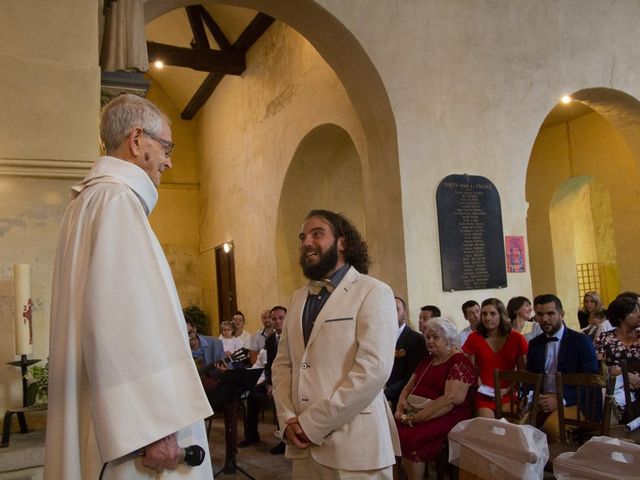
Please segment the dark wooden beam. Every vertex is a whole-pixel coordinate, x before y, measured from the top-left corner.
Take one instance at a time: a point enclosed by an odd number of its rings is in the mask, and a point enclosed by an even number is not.
[[[194,7],[198,9],[202,19],[203,19],[216,42],[222,51],[227,51],[233,49],[230,43],[224,34],[222,30],[214,20],[204,6],[198,5]]]
[[[181,118],[187,120],[191,120],[198,112],[202,106],[208,99],[224,76],[224,74],[213,72],[215,73],[210,73],[198,89],[181,114]]]
[[[232,51],[243,56],[249,49],[269,27],[274,22],[274,18],[260,12],[253,19],[241,34],[231,47]],[[188,120],[193,118],[208,99],[224,76],[223,73],[215,72],[208,75],[208,76],[191,99],[181,114],[181,118]],[[216,39],[222,49],[220,42]],[[206,23],[206,17],[203,17]],[[206,24],[211,29],[208,23]]]
[[[246,53],[250,48],[270,26],[274,21],[275,19],[261,12],[259,12],[241,34],[233,45],[234,51]]]
[[[205,30],[203,20],[199,6],[187,6],[186,10],[191,29],[194,35],[195,48],[206,49],[210,48],[209,42]]]
[[[199,48],[195,49],[185,48],[151,42],[147,42],[148,55],[151,62],[161,60],[166,65],[176,66],[190,68],[196,70],[210,72],[217,72],[226,74],[239,75],[245,70],[245,61],[244,54],[232,51],[224,52],[209,49],[205,50]]]

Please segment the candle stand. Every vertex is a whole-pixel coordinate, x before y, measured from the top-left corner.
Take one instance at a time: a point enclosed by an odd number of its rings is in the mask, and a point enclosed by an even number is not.
[[[23,396],[22,407],[11,407],[5,412],[3,424],[2,437],[0,448],[8,447],[10,438],[11,422],[13,414],[17,415],[21,433],[27,433],[29,432],[26,420],[25,414],[37,411],[42,411],[47,409],[47,404],[28,406],[27,381],[26,376],[28,367],[41,361],[40,359],[34,359],[28,360],[26,355],[22,354],[20,361],[7,362],[8,365],[20,367],[22,378]]]

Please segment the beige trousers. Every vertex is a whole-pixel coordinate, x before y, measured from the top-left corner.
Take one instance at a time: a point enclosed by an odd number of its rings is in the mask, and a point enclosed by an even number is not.
[[[292,476],[294,480],[388,480],[392,480],[392,466],[385,467],[380,469],[355,471],[334,469],[320,464],[313,459],[309,454],[306,458],[300,459],[293,459],[293,467]]]

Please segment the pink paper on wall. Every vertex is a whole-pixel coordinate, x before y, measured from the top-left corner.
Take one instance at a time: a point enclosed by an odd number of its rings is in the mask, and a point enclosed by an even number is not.
[[[507,271],[510,273],[519,273],[526,272],[526,267],[524,243],[524,236],[505,236],[505,242],[507,265]]]

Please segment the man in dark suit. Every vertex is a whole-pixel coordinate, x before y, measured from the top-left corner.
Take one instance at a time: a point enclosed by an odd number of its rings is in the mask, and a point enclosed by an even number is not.
[[[406,309],[406,305],[403,299],[399,297],[395,297],[396,308],[398,321],[398,335],[395,350],[395,355],[393,367],[391,374],[385,386],[384,393],[387,399],[391,404],[391,408],[395,412],[396,405],[400,394],[416,367],[425,356],[427,352],[425,339],[422,334],[413,330],[406,323],[407,314]]]
[[[592,341],[587,336],[566,327],[563,320],[564,314],[561,302],[554,294],[538,295],[534,300],[535,317],[541,328],[543,333],[532,339],[529,344],[527,360],[527,370],[536,373],[544,373],[542,392],[539,401],[539,408],[542,413],[541,418],[549,443],[560,441],[557,412],[558,402],[563,401],[568,416],[578,408],[575,387],[567,386],[563,388],[564,399],[558,399],[556,393],[555,376],[556,372],[567,373],[599,373],[598,363]]]
[[[281,306],[275,306],[270,311],[273,333],[266,338],[265,343],[265,347],[267,358],[264,370],[264,381],[259,383],[249,395],[248,400],[245,429],[245,439],[237,445],[241,448],[260,442],[258,430],[258,420],[260,408],[266,404],[272,402],[272,365],[277,353],[278,345],[282,331],[287,309]],[[283,454],[285,449],[285,444],[281,441],[278,445],[270,450],[273,454]]]

